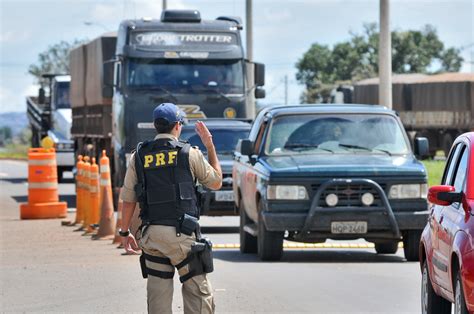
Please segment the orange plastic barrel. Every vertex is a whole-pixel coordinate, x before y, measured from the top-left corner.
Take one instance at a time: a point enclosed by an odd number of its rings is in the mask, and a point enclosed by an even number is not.
[[[57,175],[56,153],[54,149],[34,148],[30,148],[28,154],[28,203],[20,205],[20,215],[21,219],[34,219],[57,218],[63,218],[67,216],[67,202],[59,202]]]

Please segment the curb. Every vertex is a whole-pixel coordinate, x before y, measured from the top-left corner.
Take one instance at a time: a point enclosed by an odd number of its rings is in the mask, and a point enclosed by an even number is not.
[[[286,243],[282,246],[286,249],[371,249],[376,246],[372,243]],[[226,249],[239,249],[241,244],[213,244],[213,249],[219,250]],[[401,241],[398,246],[399,248],[403,248],[403,244]]]

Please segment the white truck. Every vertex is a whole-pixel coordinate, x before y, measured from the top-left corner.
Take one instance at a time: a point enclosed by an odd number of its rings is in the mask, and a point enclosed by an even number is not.
[[[64,171],[71,171],[74,166],[74,143],[71,139],[71,135],[72,115],[69,98],[70,82],[70,75],[65,75],[46,74],[42,76],[49,80],[49,95],[47,97],[44,89],[40,88],[38,96],[28,96],[26,100],[27,102],[27,113],[32,132],[32,147],[39,147],[42,139],[47,136],[53,139],[55,148],[57,153],[58,180],[62,181]]]

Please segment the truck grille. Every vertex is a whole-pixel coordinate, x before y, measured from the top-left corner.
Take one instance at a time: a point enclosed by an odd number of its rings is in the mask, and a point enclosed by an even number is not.
[[[325,200],[326,196],[330,194],[336,194],[339,200],[337,206],[338,207],[368,207],[365,205],[363,205],[361,199],[363,194],[368,193],[372,193],[374,197],[374,202],[370,207],[383,206],[380,196],[372,186],[360,184],[341,184],[339,185],[331,186],[322,193],[318,203],[319,207],[328,207]],[[312,184],[311,187],[314,195],[320,186],[322,184]],[[385,192],[386,184],[379,184]]]

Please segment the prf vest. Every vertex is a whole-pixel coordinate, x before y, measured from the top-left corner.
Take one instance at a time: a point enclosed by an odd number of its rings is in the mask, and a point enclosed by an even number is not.
[[[168,139],[156,139],[158,140],[144,142],[138,145],[135,158],[138,183],[135,189],[140,203],[141,211],[140,216],[143,222],[150,222],[158,224],[168,224],[181,218],[185,213],[192,216],[199,218],[199,210],[197,204],[197,198],[195,186],[189,164],[189,151],[191,147],[189,143],[182,142]]]

